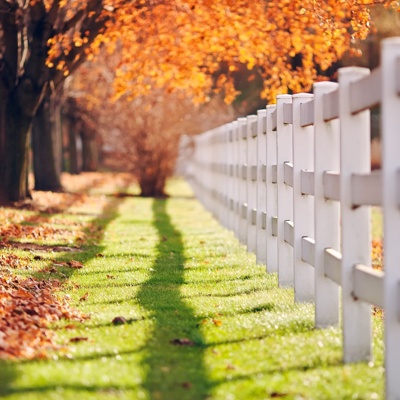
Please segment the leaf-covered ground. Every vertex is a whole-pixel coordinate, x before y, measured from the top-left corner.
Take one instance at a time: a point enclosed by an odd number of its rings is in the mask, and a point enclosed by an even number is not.
[[[0,208],[0,360],[0,396],[9,399],[206,399],[383,399],[382,326],[380,315],[374,318],[374,359],[369,363],[346,365],[341,364],[341,337],[339,329],[314,330],[313,325],[313,306],[308,304],[294,304],[292,289],[278,289],[276,275],[268,275],[226,230],[222,229],[192,196],[186,185],[179,181],[172,182],[170,188],[171,198],[164,200],[139,198],[131,177],[124,174],[86,174],[76,177],[64,176],[67,193],[34,192],[33,200],[10,208]],[[373,254],[375,267],[380,267],[382,256],[378,214],[374,214]]]

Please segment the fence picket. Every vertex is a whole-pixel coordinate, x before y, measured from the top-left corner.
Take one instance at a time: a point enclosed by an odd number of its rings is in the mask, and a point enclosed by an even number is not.
[[[338,84],[331,82],[314,83],[314,201],[315,245],[315,257],[314,261],[315,273],[315,321],[317,329],[339,325],[339,286],[325,275],[325,248],[340,250],[339,215],[339,202],[326,199],[324,185],[324,171],[339,171],[340,165],[339,153],[340,149],[339,119],[335,119],[325,123],[323,117],[323,99],[326,94],[337,89]]]
[[[340,129],[340,156],[341,160],[340,171],[341,235],[342,257],[342,311],[344,358],[344,362],[353,362],[371,359],[371,306],[366,303],[359,301],[353,297],[354,279],[354,268],[355,264],[371,265],[370,258],[370,222],[369,207],[361,207],[355,208],[352,202],[351,189],[352,175],[356,173],[365,173],[370,171],[370,140],[369,109],[353,115],[350,110],[350,95],[351,83],[369,74],[369,70],[363,68],[350,67],[339,70],[339,107]]]
[[[257,240],[256,215],[257,211],[256,207],[257,205],[257,146],[257,115],[249,115],[247,118],[246,135],[247,133],[247,182],[246,180],[247,188],[247,248],[248,252],[254,253],[256,252]]]
[[[399,238],[400,226],[399,192],[400,150],[400,138],[398,130],[400,125],[400,98],[397,89],[399,81],[400,37],[383,40],[382,63],[382,102],[381,106],[382,130],[382,182],[384,226],[385,271],[384,284],[385,328],[385,357],[386,379],[386,391],[387,399],[392,400],[400,398],[400,381],[398,376],[400,368],[400,347],[399,343],[400,333],[400,311],[399,307],[400,301],[400,270],[399,266],[400,254]]]
[[[278,225],[277,229],[278,243],[278,281],[280,286],[292,286],[294,281],[293,250],[292,246],[284,240],[285,225],[285,221],[293,222],[293,191],[291,187],[284,182],[285,174],[285,163],[292,163],[292,128],[287,105],[291,106],[292,100],[292,96],[288,95],[278,95],[277,100],[276,114],[277,118],[277,197],[279,206],[277,210]]]
[[[273,218],[277,218],[277,209],[278,205],[277,200],[277,186],[274,171],[276,171],[277,159],[277,135],[276,131],[273,127],[273,115],[276,111],[276,105],[267,105],[266,124],[266,180],[267,194],[266,213],[265,217],[267,238],[266,246],[267,256],[267,260],[266,267],[268,272],[272,273],[278,271],[278,251],[277,236],[273,234]]]
[[[312,99],[314,95],[302,93],[293,96],[293,113],[292,117],[293,123],[293,196],[294,246],[293,252],[294,262],[294,281],[295,301],[302,302],[310,302],[314,300],[314,267],[302,260],[302,237],[314,238],[314,197],[302,194],[301,180],[301,171],[304,170],[312,171],[314,167],[314,133],[313,126],[301,126],[301,107]]]
[[[257,135],[256,139],[257,161],[257,171],[256,194],[256,206],[257,214],[256,227],[257,231],[256,238],[256,260],[258,264],[266,265],[267,261],[267,240],[266,219],[263,225],[263,215],[266,217],[267,196],[266,173],[266,159],[267,155],[266,142],[266,109],[263,110],[258,110],[257,115]]]

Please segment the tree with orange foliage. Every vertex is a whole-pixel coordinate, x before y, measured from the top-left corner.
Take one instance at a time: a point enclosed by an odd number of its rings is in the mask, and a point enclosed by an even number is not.
[[[317,68],[325,69],[351,47],[352,38],[365,38],[370,28],[369,5],[380,4],[398,7],[398,2],[391,0],[281,0],[274,1],[258,0],[135,0],[0,0],[0,50],[1,54],[0,107],[0,202],[23,200],[28,194],[26,182],[28,166],[29,134],[35,114],[47,89],[58,86],[65,78],[90,52],[85,52],[93,42],[93,53],[104,43],[111,53],[117,45],[122,45],[124,52],[115,82],[117,95],[128,95],[132,98],[149,93],[155,86],[169,92],[182,89],[198,102],[208,101],[209,93],[223,92],[227,102],[231,102],[237,94],[231,75],[240,64],[246,64],[249,69],[257,68],[264,78],[263,96],[270,99],[278,92],[307,90],[317,75]]]
[[[191,135],[213,128],[229,121],[234,116],[232,107],[224,103],[220,96],[216,96],[206,104],[194,104],[191,98],[183,91],[168,93],[161,89],[155,89],[145,95],[139,96],[132,100],[124,96],[114,100],[112,83],[115,78],[115,68],[121,57],[121,49],[118,49],[112,56],[103,51],[97,62],[85,63],[75,75],[69,86],[69,91],[80,114],[90,118],[106,149],[102,158],[107,168],[128,171],[134,174],[140,187],[142,196],[164,197],[166,181],[174,172],[175,162],[178,155],[180,138],[183,133]]]
[[[95,0],[80,1],[76,0],[0,0],[0,154],[0,203],[4,204],[25,199],[29,194],[27,186],[27,176],[29,165],[30,132],[33,119],[42,100],[64,80],[66,76],[78,66],[84,58],[85,51],[97,36],[107,20],[110,16],[103,1]],[[42,160],[48,163],[53,152],[47,152],[48,160]]]
[[[124,9],[118,10],[117,23],[109,24],[105,39],[110,47],[113,39],[122,42],[124,58],[121,62],[115,83],[117,93],[135,96],[151,91],[155,87],[165,87],[170,91],[177,88],[186,90],[200,102],[207,101],[210,92],[223,92],[227,103],[232,102],[237,95],[232,74],[243,64],[261,74],[264,82],[263,98],[273,100],[277,93],[307,91],[318,77],[318,70],[324,71],[350,49],[353,41],[366,38],[371,28],[370,7],[379,4],[389,7],[399,7],[399,1],[383,0],[289,0],[269,1],[227,0],[221,1],[201,0],[152,2],[152,6],[144,7],[127,14]]]

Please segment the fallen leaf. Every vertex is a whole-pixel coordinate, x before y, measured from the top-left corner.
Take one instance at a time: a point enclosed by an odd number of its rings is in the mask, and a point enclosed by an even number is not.
[[[77,328],[75,324],[66,324],[68,325],[64,326],[64,329],[72,330]]]
[[[222,321],[221,320],[213,319],[212,320],[212,321],[214,324],[215,325],[218,327],[222,325]]]
[[[69,265],[68,263],[64,262],[54,262],[53,266],[56,267],[68,267]]]
[[[106,277],[109,279],[115,279],[115,276],[107,274]]]
[[[87,341],[88,339],[88,337],[74,337],[70,339],[70,342],[74,342]]]
[[[194,342],[187,338],[178,338],[180,339],[175,339],[170,341],[171,344],[183,346],[194,346],[195,344]]]
[[[71,268],[80,269],[84,267],[83,263],[82,263],[78,261],[72,260],[67,263]]]
[[[78,300],[81,301],[86,301],[88,297],[89,293],[87,292]]]
[[[26,278],[0,275],[0,303],[1,307],[0,330],[1,334],[0,359],[23,359],[46,358],[48,350],[58,348],[55,332],[49,329],[49,323],[66,319],[83,321],[86,317],[81,313],[70,308],[67,301],[56,298],[54,293],[61,286],[61,282],[56,279],[38,280],[32,277]]]

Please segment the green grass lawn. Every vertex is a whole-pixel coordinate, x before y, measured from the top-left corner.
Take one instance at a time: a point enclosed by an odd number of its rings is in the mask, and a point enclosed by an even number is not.
[[[264,267],[256,265],[254,256],[247,254],[230,232],[220,227],[193,197],[184,182],[174,180],[169,187],[171,198],[164,200],[134,197],[108,197],[106,206],[100,211],[76,208],[74,214],[62,215],[65,219],[89,221],[94,237],[91,244],[84,246],[82,252],[51,254],[49,258],[82,260],[84,268],[65,273],[65,293],[72,297],[72,304],[92,317],[69,330],[60,325],[55,327],[62,343],[74,337],[84,337],[88,340],[68,344],[68,348],[49,359],[34,361],[4,362],[0,365],[0,397],[7,399],[142,399],[187,400],[204,399],[226,400],[243,399],[383,399],[382,322],[374,320],[374,362],[349,365],[342,365],[341,332],[337,329],[314,330],[314,307],[309,304],[293,304],[293,290],[277,288],[277,274],[266,275]],[[126,324],[114,325],[111,321],[119,315],[125,318]],[[87,301],[79,301],[87,293]]]

